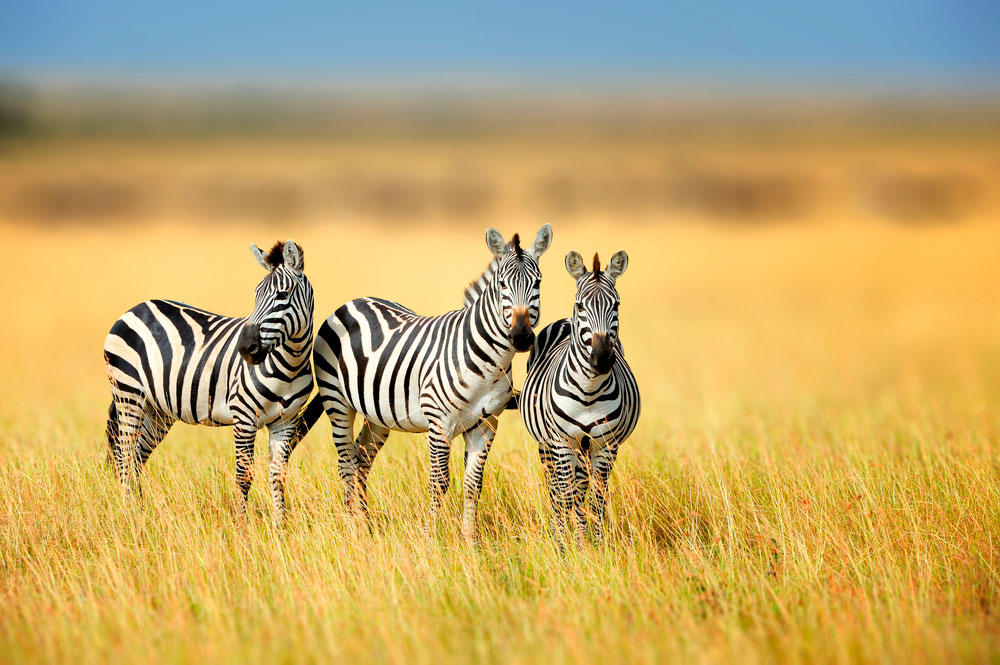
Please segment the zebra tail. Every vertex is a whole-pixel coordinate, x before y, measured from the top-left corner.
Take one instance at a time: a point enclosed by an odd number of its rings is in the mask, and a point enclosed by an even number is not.
[[[107,462],[113,465],[115,458],[115,453],[118,448],[119,442],[119,415],[117,411],[115,399],[112,399],[108,413],[108,420],[106,428],[106,435],[108,447]]]
[[[324,412],[323,404],[319,395],[315,395],[310,401],[300,414],[300,418],[293,435],[291,446],[293,450],[301,440],[309,431]]]

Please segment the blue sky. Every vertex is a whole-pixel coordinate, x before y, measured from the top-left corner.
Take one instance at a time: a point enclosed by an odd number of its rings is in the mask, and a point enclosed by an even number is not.
[[[0,72],[28,76],[39,74],[113,74],[163,76],[293,76],[324,79],[478,74],[512,78],[653,78],[671,76],[773,77],[809,81],[830,78],[848,82],[854,77],[947,82],[965,78],[989,78],[1000,71],[1000,3],[951,0],[796,2],[775,0],[760,2],[569,2],[546,0],[531,3],[469,2],[386,3],[292,2],[260,4],[222,0],[146,2],[0,0]]]

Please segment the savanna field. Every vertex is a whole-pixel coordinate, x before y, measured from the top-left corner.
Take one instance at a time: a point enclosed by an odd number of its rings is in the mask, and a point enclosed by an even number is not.
[[[637,148],[625,158],[579,163],[572,150],[559,153],[584,179],[558,178],[556,159],[538,149],[523,161],[509,146],[487,155],[392,149],[220,149],[193,160],[176,151],[41,148],[8,153],[0,166],[0,227],[5,247],[0,404],[0,661],[7,662],[487,662],[926,662],[999,662],[1000,653],[1000,225],[992,189],[966,210],[947,193],[923,200],[958,216],[946,223],[901,224],[877,205],[908,213],[892,186],[869,207],[847,203],[858,190],[844,173],[877,174],[898,164],[966,169],[992,183],[997,165],[989,146],[883,151],[877,164],[846,144],[818,161],[778,150],[768,154],[767,173],[807,174],[808,211],[795,194],[735,198],[737,208],[764,203],[766,221],[719,223],[696,197],[669,213],[653,202],[612,210],[607,200],[639,197],[660,154]],[[350,527],[327,422],[322,419],[291,457],[288,522],[281,532],[272,527],[264,435],[258,434],[256,476],[245,525],[236,521],[232,430],[176,425],[146,466],[142,502],[125,504],[105,458],[104,427],[110,396],[102,358],[103,338],[118,315],[145,298],[171,298],[232,316],[249,314],[261,272],[248,247],[291,238],[303,246],[319,321],[351,297],[381,295],[429,315],[461,306],[462,289],[489,263],[485,227],[529,237],[546,221],[553,224],[553,245],[542,259],[542,324],[571,314],[574,287],[562,264],[567,250],[630,253],[629,271],[619,280],[622,342],[643,394],[643,414],[611,477],[608,542],[561,553],[547,531],[547,502],[536,446],[513,411],[504,414],[486,469],[477,548],[466,545],[459,534],[461,454],[454,454],[446,517],[437,534],[426,535],[427,444],[422,436],[393,433],[370,476],[371,533]],[[109,200],[133,218],[105,220],[107,209],[45,225],[34,217],[67,210],[80,183],[60,186],[62,176],[84,170],[100,185],[134,177],[153,189],[132,199],[111,186]],[[268,172],[323,192],[327,166],[337,187],[354,165],[369,197],[327,207],[290,186],[269,189],[262,216],[237,207]],[[420,191],[377,176],[386,166],[455,184],[412,219],[403,214]],[[683,172],[760,174],[757,157],[729,153]],[[635,189],[606,188],[600,202],[572,198],[617,167]],[[542,182],[538,206],[518,196],[524,182]],[[494,204],[483,204],[475,183],[495,183]],[[62,199],[18,194],[39,182]],[[518,356],[514,384],[523,382],[525,357]],[[178,204],[142,207],[157,196]],[[223,172],[251,182],[241,190]],[[700,186],[714,202],[721,190]]]

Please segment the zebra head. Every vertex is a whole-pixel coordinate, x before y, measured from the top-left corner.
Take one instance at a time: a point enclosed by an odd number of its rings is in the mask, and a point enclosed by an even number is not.
[[[291,240],[283,243],[279,241],[266,254],[251,242],[251,250],[257,261],[269,273],[255,289],[255,309],[244,325],[239,338],[237,350],[246,362],[252,365],[261,363],[270,352],[284,344],[289,337],[310,327],[313,305],[312,288],[303,272],[304,261],[302,248]]]
[[[588,352],[587,359],[592,368],[599,374],[608,373],[614,363],[619,324],[618,312],[620,299],[615,287],[616,280],[627,269],[628,257],[626,251],[619,251],[612,258],[606,269],[602,271],[599,256],[595,253],[592,271],[588,272],[581,255],[573,250],[566,255],[565,264],[568,272],[576,280],[577,288],[572,325],[572,333],[575,342]]]
[[[486,235],[487,245],[498,261],[490,286],[499,296],[502,325],[508,329],[508,334],[515,350],[519,352],[529,351],[534,341],[533,327],[537,325],[540,309],[540,299],[539,290],[541,278],[538,260],[550,245],[552,236],[551,225],[545,224],[538,232],[534,243],[529,250],[521,249],[519,235],[515,234],[509,245],[497,230],[489,228]]]

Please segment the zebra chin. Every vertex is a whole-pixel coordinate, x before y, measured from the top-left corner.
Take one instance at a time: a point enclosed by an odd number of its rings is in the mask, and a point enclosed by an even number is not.
[[[260,350],[254,353],[246,352],[241,350],[240,355],[247,364],[252,365],[257,365],[263,362],[269,354],[269,350]]]

